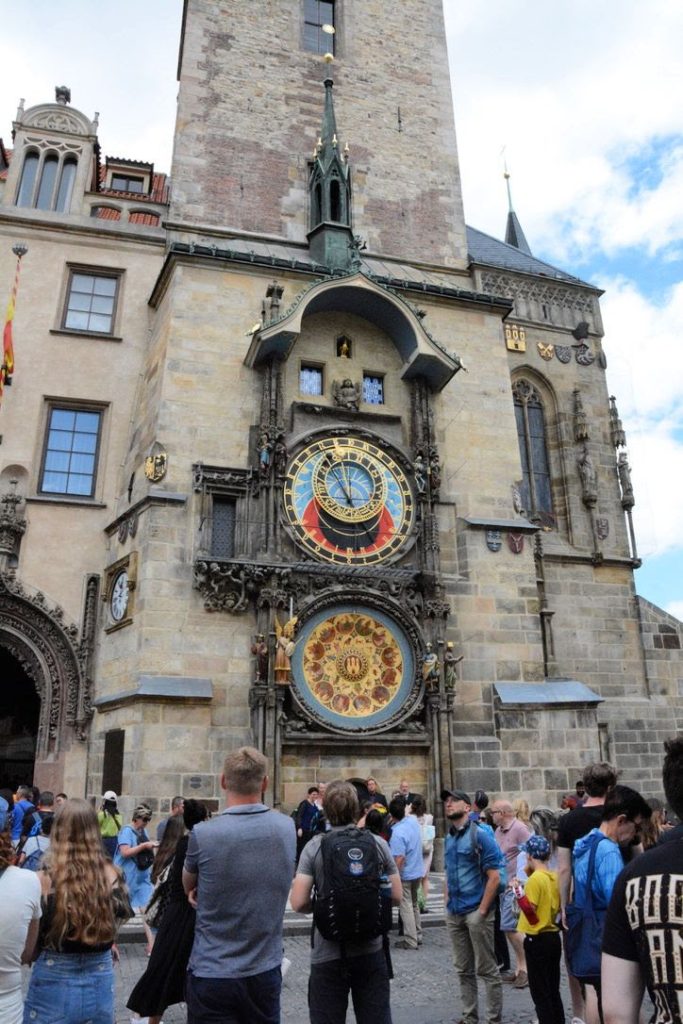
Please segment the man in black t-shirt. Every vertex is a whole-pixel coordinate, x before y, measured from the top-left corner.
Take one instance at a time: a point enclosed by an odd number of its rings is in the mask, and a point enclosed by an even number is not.
[[[655,1024],[683,1024],[683,838],[653,848],[637,858],[621,873],[612,894],[603,935],[602,978],[602,1001],[605,1024],[638,1024],[644,985],[648,987],[655,1006]],[[679,817],[683,814],[683,734],[665,743],[666,755],[663,768],[663,785],[668,802]]]

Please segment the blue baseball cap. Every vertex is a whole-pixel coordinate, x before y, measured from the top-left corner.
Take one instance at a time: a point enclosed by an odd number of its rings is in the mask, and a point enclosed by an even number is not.
[[[550,853],[551,848],[549,840],[541,835],[532,835],[521,848],[529,856],[539,860],[546,860]]]

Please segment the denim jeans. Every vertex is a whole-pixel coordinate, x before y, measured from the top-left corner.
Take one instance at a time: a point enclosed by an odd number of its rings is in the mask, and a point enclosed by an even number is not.
[[[24,1007],[24,1024],[114,1024],[114,977],[111,951],[87,954],[57,953],[45,949],[32,968],[29,987]]]
[[[392,1024],[390,1005],[390,986],[385,952],[381,950],[377,952],[311,964],[311,971],[309,979],[308,996],[310,1024],[345,1024],[349,991],[351,994],[357,1024]]]
[[[280,1024],[281,966],[246,978],[201,978],[188,970],[186,990],[187,1016],[188,1024]]]

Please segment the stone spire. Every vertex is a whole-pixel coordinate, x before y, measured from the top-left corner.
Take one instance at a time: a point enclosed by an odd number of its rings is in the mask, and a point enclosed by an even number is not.
[[[510,175],[506,166],[504,174],[506,182],[509,208],[506,225],[505,240],[506,243],[513,246],[526,254],[531,256],[532,254],[518,218],[514,210],[512,201],[510,183]]]
[[[336,268],[344,268],[350,265],[353,239],[351,228],[351,187],[348,160],[348,144],[342,153],[338,137],[332,92],[333,80],[329,76],[324,80],[325,98],[321,130],[314,150],[312,167],[309,179],[310,213],[309,247],[313,258],[324,265]]]

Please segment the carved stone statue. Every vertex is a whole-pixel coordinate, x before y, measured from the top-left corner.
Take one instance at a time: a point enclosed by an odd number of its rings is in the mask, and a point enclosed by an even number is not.
[[[447,692],[455,692],[457,681],[457,664],[464,659],[464,655],[455,656],[453,646],[453,642],[449,641],[446,647],[446,652],[444,656],[445,674],[445,688]]]
[[[275,444],[274,453],[275,470],[278,477],[283,477],[285,474],[288,456],[287,448],[282,434],[279,434]]]
[[[582,455],[577,460],[577,465],[582,485],[582,495],[584,503],[588,507],[594,507],[597,501],[597,473],[593,461],[587,448],[584,444]]]
[[[255,683],[266,683],[268,679],[268,647],[263,634],[258,634],[255,638],[254,642],[251,647],[251,652],[255,657],[255,675],[254,679]]]
[[[632,509],[635,503],[634,492],[630,473],[630,469],[626,452],[621,451],[619,455],[617,465],[618,475],[622,493],[621,505],[625,509]]]
[[[359,383],[354,384],[350,379],[346,378],[340,384],[337,380],[332,382],[332,394],[335,404],[339,407],[355,411],[358,411],[361,399],[361,387]]]
[[[262,430],[259,436],[258,446],[259,464],[259,471],[262,477],[267,476],[270,463],[272,444],[269,434],[267,430]]]
[[[431,643],[427,643],[425,651],[422,658],[422,676],[427,692],[433,692],[438,690],[439,682],[438,659],[437,653],[433,652]]]
[[[426,470],[425,461],[421,454],[418,454],[415,459],[414,464],[414,473],[415,483],[418,494],[424,494],[426,487],[426,478],[425,474]]]
[[[436,447],[430,445],[429,452],[429,468],[430,482],[432,498],[438,498],[438,494],[440,489],[441,477],[440,461],[438,451]]]
[[[274,669],[275,683],[279,685],[289,685],[291,681],[291,657],[295,649],[294,634],[299,617],[294,616],[287,621],[283,627],[280,623],[277,615],[275,619],[276,639],[276,645]]]

